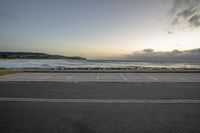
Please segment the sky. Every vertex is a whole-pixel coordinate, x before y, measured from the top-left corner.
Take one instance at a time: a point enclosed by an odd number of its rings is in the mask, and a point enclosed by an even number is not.
[[[92,59],[109,59],[116,58],[149,48],[155,51],[171,51],[175,49],[182,50],[186,50],[200,48],[200,0],[0,0],[0,51],[17,51],[40,52],[70,56],[80,56]]]

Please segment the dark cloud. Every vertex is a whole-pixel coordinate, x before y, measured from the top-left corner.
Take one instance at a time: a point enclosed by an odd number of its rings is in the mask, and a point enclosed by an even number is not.
[[[196,12],[192,10],[185,10],[177,14],[177,16],[182,17],[186,19],[191,16]]]
[[[15,15],[11,13],[4,11],[0,11],[0,20],[6,19],[13,20],[19,22],[21,22],[21,19]]]
[[[200,62],[200,48],[196,49],[194,49],[182,51],[178,50],[175,49],[175,50],[167,52],[154,52],[154,50],[152,49],[145,49],[141,51],[134,52],[133,54],[127,55],[126,54],[125,58],[128,59],[140,61],[183,61],[196,62]]]
[[[193,25],[197,27],[199,27],[200,25],[200,15],[195,15],[188,20],[188,21]]]
[[[173,5],[170,11],[169,10],[170,18],[170,27],[174,27],[184,24],[191,28],[195,28],[200,27],[200,0],[172,0],[173,4]]]
[[[150,53],[154,51],[153,49],[147,48],[149,49],[144,49],[143,52],[148,53]]]

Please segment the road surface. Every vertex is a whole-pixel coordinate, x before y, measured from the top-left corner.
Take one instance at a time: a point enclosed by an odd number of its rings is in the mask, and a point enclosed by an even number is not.
[[[0,82],[0,132],[5,133],[42,133],[46,132],[51,133],[131,133],[135,132],[146,133],[155,133],[159,132],[166,133],[195,133],[200,132],[200,82],[119,82],[40,82],[20,82],[15,81],[11,82]],[[125,74],[126,78],[131,79]],[[102,78],[100,74],[98,78]]]

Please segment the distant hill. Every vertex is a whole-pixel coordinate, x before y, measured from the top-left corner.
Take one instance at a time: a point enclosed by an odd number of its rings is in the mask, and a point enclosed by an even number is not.
[[[56,55],[52,55],[44,53],[27,52],[26,52],[0,52],[0,59],[74,59],[81,60],[85,60],[87,59],[82,57],[76,56],[68,56]]]

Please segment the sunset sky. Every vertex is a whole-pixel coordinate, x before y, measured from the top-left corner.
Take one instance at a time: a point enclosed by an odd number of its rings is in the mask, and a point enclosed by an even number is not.
[[[184,50],[198,48],[200,48],[200,0],[0,0],[0,51],[18,51],[41,52],[52,54],[57,54],[71,56],[83,56],[91,59],[110,58],[125,55],[148,48],[154,49],[156,51],[170,51],[175,49]]]

